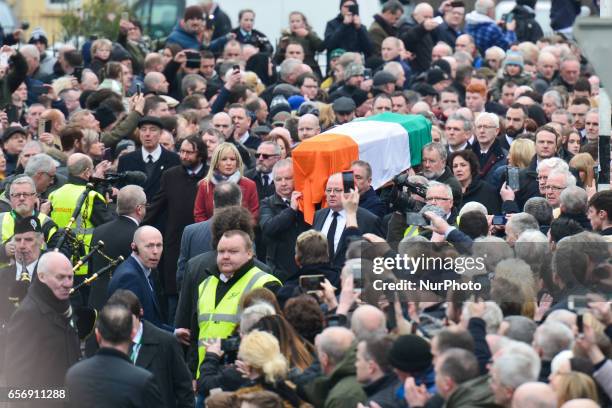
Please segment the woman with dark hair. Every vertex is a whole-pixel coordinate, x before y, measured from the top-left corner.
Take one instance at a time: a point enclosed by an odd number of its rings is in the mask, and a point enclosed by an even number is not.
[[[286,319],[293,327],[297,332],[301,336],[307,341],[314,344],[315,338],[325,328],[325,317],[317,301],[311,295],[304,294],[291,298],[284,304],[283,313]]]
[[[501,210],[501,199],[494,187],[478,178],[479,168],[478,157],[470,150],[462,150],[464,151],[453,152],[450,156],[449,161],[454,175],[457,179],[462,187],[463,199],[463,204],[471,201],[475,201],[481,203],[486,207],[489,214],[499,214]]]
[[[323,41],[313,30],[304,14],[298,11],[294,11],[289,14],[289,27],[281,32],[281,38],[274,58],[274,62],[279,64],[287,57],[285,53],[289,43],[300,43],[304,52],[304,58],[303,62],[312,68],[313,72],[321,79],[322,75],[319,65],[315,59],[316,53],[325,49]]]

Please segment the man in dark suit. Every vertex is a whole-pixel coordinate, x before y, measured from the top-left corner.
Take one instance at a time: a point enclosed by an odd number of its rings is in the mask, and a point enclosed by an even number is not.
[[[207,170],[206,163],[207,149],[200,136],[191,136],[183,140],[180,147],[180,157],[181,165],[173,167],[162,174],[160,187],[148,209],[143,224],[156,226],[161,229],[165,223],[164,236],[164,246],[160,269],[160,279],[167,302],[169,320],[173,321],[178,299],[176,272],[180,249],[181,237],[186,226],[194,222],[193,211],[199,182],[204,176]],[[168,217],[163,217],[166,213]]]
[[[97,319],[96,337],[101,346],[94,357],[81,361],[69,369],[65,377],[65,382],[69,398],[68,407],[102,406],[115,407],[164,407],[165,405],[153,374],[143,368],[134,366],[128,356],[131,340],[138,328],[133,322],[133,315],[125,306],[115,305],[104,306]]]
[[[143,187],[147,197],[147,201],[151,203],[160,186],[161,176],[163,172],[171,168],[180,164],[179,156],[175,153],[165,150],[159,143],[163,126],[161,122],[157,117],[145,116],[139,120],[138,124],[140,141],[142,145],[141,149],[132,152],[120,157],[118,165],[118,172],[131,171],[139,171],[144,172],[147,176],[147,181]]]
[[[256,167],[246,172],[245,176],[255,182],[260,204],[260,208],[262,200],[274,194],[275,190],[272,175],[272,171],[274,164],[278,162],[280,158],[280,146],[274,142],[267,141],[262,143],[257,147],[256,158]],[[255,231],[255,243],[257,260],[265,261],[266,257],[266,250],[260,227],[257,225]]]
[[[308,225],[304,222],[303,215],[298,209],[298,199],[302,196],[301,192],[294,191],[293,166],[291,158],[277,162],[273,169],[274,186],[276,193],[262,201],[260,208],[260,219],[259,223],[266,246],[266,264],[272,269],[272,274],[284,282],[296,274],[298,270],[295,260],[295,247],[297,236],[308,229]]]
[[[359,199],[359,191],[353,191],[349,193],[343,193],[342,173],[335,173],[329,177],[325,191],[328,208],[321,209],[316,212],[313,227],[316,231],[320,231],[327,236],[331,263],[338,268],[342,268],[345,261],[345,253],[352,237],[359,237],[365,233],[372,233],[379,236],[383,235],[380,219],[367,210],[358,207]]]
[[[120,305],[129,309],[137,320],[137,332],[132,338],[132,346],[130,352],[130,359],[138,366],[146,369],[152,373],[161,392],[165,407],[180,407],[184,408],[193,407],[195,399],[192,386],[192,377],[184,360],[183,353],[179,344],[174,337],[165,331],[156,327],[149,322],[142,319],[142,307],[137,297],[130,290],[117,290],[108,301],[107,305]]]
[[[45,253],[38,261],[37,279],[34,279],[25,298],[10,319],[7,331],[7,346],[1,351],[5,352],[6,385],[16,388],[63,387],[64,377],[70,366],[76,363],[81,356],[78,335],[71,322],[70,292],[73,281],[72,263],[62,254],[57,252]],[[46,407],[58,406],[59,404],[45,403]],[[31,406],[26,402],[23,407]]]
[[[177,279],[177,284],[180,289],[184,275],[187,262],[196,256],[207,252],[213,250],[212,241],[212,233],[211,228],[215,213],[220,209],[232,206],[240,206],[242,201],[242,192],[237,184],[229,182],[222,182],[216,185],[213,195],[213,218],[197,223],[189,225],[185,228],[181,241],[180,255],[178,260]]]

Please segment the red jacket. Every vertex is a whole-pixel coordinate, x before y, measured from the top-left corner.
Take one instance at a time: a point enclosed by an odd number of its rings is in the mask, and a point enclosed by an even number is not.
[[[194,210],[194,214],[195,222],[205,221],[212,217],[213,213],[213,196],[215,184],[203,180],[199,185],[195,201]],[[256,185],[253,181],[245,177],[241,177],[238,184],[242,192],[242,205],[250,211],[256,222],[258,221],[259,211],[259,203]]]

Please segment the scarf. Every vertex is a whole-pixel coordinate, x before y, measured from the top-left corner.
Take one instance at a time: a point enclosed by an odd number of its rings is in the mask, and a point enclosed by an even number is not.
[[[32,282],[30,289],[36,297],[40,298],[43,302],[56,312],[61,315],[67,320],[71,319],[72,314],[72,310],[70,300],[61,300],[57,299],[49,287],[37,278],[34,278]]]
[[[227,176],[223,174],[219,171],[218,170],[214,170],[213,175],[211,179],[212,183],[216,185],[222,182],[231,182],[237,184],[238,184],[241,178],[241,176],[240,171],[236,170],[232,175],[228,176]]]

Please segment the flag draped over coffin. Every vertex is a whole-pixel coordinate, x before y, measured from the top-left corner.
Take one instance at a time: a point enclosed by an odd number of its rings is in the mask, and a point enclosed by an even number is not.
[[[431,122],[421,115],[406,115],[391,113],[385,113],[360,119],[333,128],[321,134],[303,141],[292,152],[295,186],[295,190],[303,192],[303,209],[305,221],[312,224],[314,217],[315,205],[325,201],[324,191],[328,177],[332,174],[350,169],[351,162],[359,159],[369,162],[372,168],[372,185],[374,189],[381,187],[396,175],[413,166],[420,164],[422,146],[431,141]]]

